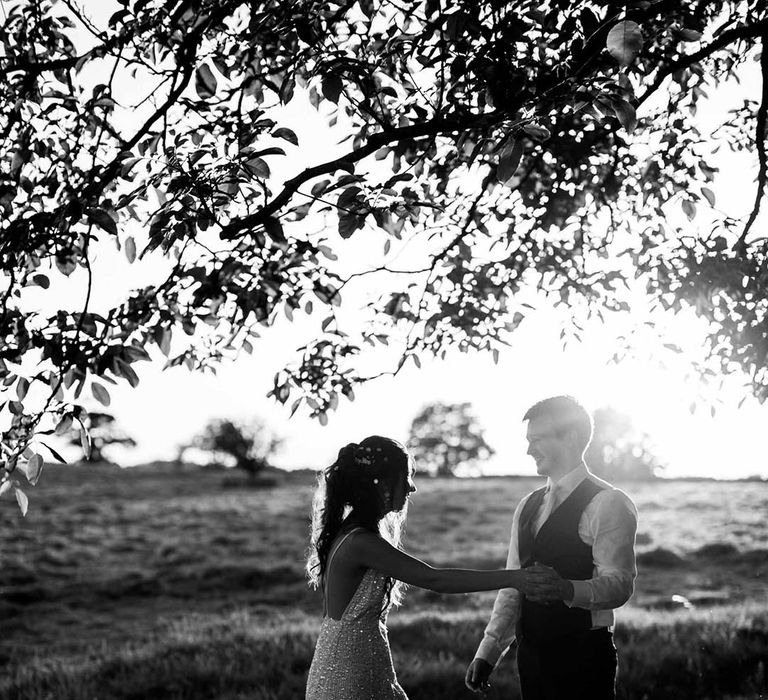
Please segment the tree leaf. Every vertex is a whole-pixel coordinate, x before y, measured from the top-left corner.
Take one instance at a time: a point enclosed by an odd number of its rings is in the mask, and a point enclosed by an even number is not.
[[[80,432],[80,439],[81,445],[84,455],[87,460],[91,455],[92,445],[90,436],[87,430],[81,425]]]
[[[229,78],[231,72],[230,67],[224,59],[219,56],[217,56],[212,59],[212,63],[221,75],[225,77],[225,78]]]
[[[690,200],[684,199],[681,204],[683,211],[686,215],[689,221],[693,220],[696,215],[696,207],[694,203]]]
[[[279,92],[279,97],[282,103],[286,104],[290,102],[294,94],[295,85],[295,81],[293,77],[287,77],[282,83]]]
[[[108,212],[100,208],[88,210],[87,215],[88,220],[97,225],[109,233],[116,236],[118,232],[116,222]]]
[[[72,425],[73,421],[72,416],[65,414],[61,419],[54,429],[54,433],[57,435],[65,435],[70,429]]]
[[[48,449],[56,460],[63,464],[67,464],[67,461],[55,450],[51,446],[41,440],[40,443]]]
[[[549,139],[551,135],[549,129],[539,124],[530,123],[523,126],[523,131],[533,138],[534,140],[541,141]]]
[[[33,283],[38,286],[44,289],[48,289],[50,286],[50,281],[47,275],[40,273],[41,274],[36,274],[31,278]]]
[[[687,42],[696,42],[701,40],[702,36],[702,32],[692,29],[686,28],[678,30],[678,34],[682,41]]]
[[[338,103],[339,97],[343,89],[343,82],[339,76],[334,73],[329,73],[322,78],[322,93],[325,98],[334,103]]]
[[[27,394],[29,386],[29,382],[25,377],[20,377],[17,384],[16,390],[17,396],[19,401],[23,401]]]
[[[28,498],[22,489],[18,486],[14,484],[13,488],[15,496],[21,512],[22,516],[26,516],[28,509]]]
[[[702,187],[701,191],[703,196],[706,198],[711,207],[715,207],[716,202],[715,195],[711,189],[706,187]]]
[[[496,172],[496,176],[499,182],[505,183],[513,177],[519,166],[523,153],[523,148],[521,142],[516,139],[511,139],[503,148],[500,154]]]
[[[268,217],[264,222],[264,226],[265,230],[272,240],[278,242],[285,242],[286,239],[281,222],[275,217]]]
[[[106,388],[102,385],[92,381],[91,387],[92,393],[95,399],[105,406],[109,406],[111,401],[110,396]]]
[[[630,134],[633,132],[637,124],[636,112],[633,106],[624,100],[615,99],[611,101],[614,113],[626,131]]]
[[[172,335],[172,330],[169,328],[163,328],[161,332],[159,337],[158,346],[165,357],[169,357]]]
[[[318,250],[321,254],[329,260],[334,261],[338,261],[338,256],[334,253],[332,249],[327,246],[323,245],[319,245]]]
[[[258,157],[253,157],[246,160],[243,165],[247,171],[261,179],[268,179],[270,176],[270,171],[269,167],[265,161]]]
[[[19,465],[19,467],[24,474],[31,485],[36,485],[44,465],[44,459],[38,454],[33,454],[26,463]]]
[[[611,102],[607,97],[603,96],[599,96],[594,100],[593,105],[597,111],[606,116],[610,117],[616,115]]]
[[[143,159],[139,157],[130,157],[132,158],[127,158],[121,162],[120,177],[127,179],[130,172],[135,165]]]
[[[272,132],[272,136],[276,138],[280,138],[285,140],[293,144],[298,146],[298,138],[294,131],[289,128],[285,127],[280,127]]]
[[[356,214],[345,211],[339,211],[338,230],[340,236],[345,239],[349,238],[357,229],[361,227],[361,217],[358,217]]]
[[[248,154],[250,156],[258,156],[262,157],[268,155],[286,155],[285,151],[281,147],[274,146],[259,150],[258,150]]]
[[[129,263],[133,263],[136,258],[136,246],[135,241],[132,236],[128,236],[125,241],[125,254],[127,259]]]
[[[119,371],[118,373],[127,380],[130,386],[134,388],[140,383],[139,377],[129,363],[126,362],[117,356],[115,359],[115,366]]]
[[[629,20],[624,20],[614,25],[607,35],[606,46],[610,54],[623,65],[627,65],[631,63],[640,51],[643,45],[643,36],[641,28],[636,22]]]
[[[330,179],[324,179],[314,184],[311,189],[311,196],[318,197],[322,196],[330,184]]]
[[[204,63],[197,68],[195,78],[195,88],[199,96],[204,99],[209,99],[215,95],[217,87],[217,80],[210,67]]]

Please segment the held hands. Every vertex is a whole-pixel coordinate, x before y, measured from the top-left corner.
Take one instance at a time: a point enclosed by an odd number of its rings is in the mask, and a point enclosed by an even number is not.
[[[572,583],[568,580],[562,578],[553,568],[537,563],[535,565],[521,570],[522,580],[519,589],[531,602],[548,604],[557,601],[569,601],[573,599],[574,592]]]

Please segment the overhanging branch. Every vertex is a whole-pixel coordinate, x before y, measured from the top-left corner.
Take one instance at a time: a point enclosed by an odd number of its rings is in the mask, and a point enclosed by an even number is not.
[[[768,30],[762,34],[762,49],[760,65],[761,67],[762,87],[761,101],[757,114],[755,132],[755,143],[759,162],[757,181],[757,189],[754,203],[744,230],[739,239],[736,247],[743,252],[748,234],[758,215],[768,179],[768,158],[766,154],[766,126],[768,114]]]
[[[375,134],[369,137],[367,144],[331,161],[308,168],[286,182],[282,190],[277,196],[258,211],[252,214],[233,221],[222,228],[220,236],[223,240],[234,239],[242,231],[263,223],[287,204],[300,186],[309,180],[321,175],[330,173],[340,169],[349,170],[351,165],[376,152],[379,148],[398,141],[447,133],[462,130],[472,126],[487,125],[503,120],[508,113],[497,111],[489,114],[475,115],[459,119],[440,119],[393,129]]]

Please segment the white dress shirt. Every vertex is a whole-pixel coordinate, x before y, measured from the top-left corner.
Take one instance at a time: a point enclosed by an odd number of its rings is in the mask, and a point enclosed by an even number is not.
[[[615,620],[613,610],[627,602],[632,594],[637,573],[635,561],[634,546],[637,527],[637,509],[629,497],[622,491],[595,476],[582,464],[556,482],[548,478],[547,483],[548,490],[533,524],[535,534],[555,508],[566,499],[585,477],[605,487],[586,506],[579,522],[578,531],[580,539],[591,547],[594,565],[592,578],[583,581],[573,580],[574,597],[565,605],[592,610],[592,626],[613,628]],[[499,591],[481,643],[475,656],[495,665],[505,653],[515,638],[515,628],[519,618],[521,605],[521,592],[510,588]],[[519,518],[529,495],[520,501],[513,516],[506,568],[519,569]]]

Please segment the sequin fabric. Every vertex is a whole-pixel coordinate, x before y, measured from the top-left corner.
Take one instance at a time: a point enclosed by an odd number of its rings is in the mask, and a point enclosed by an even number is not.
[[[341,618],[337,621],[327,616],[323,618],[317,643],[308,678],[306,700],[409,700],[398,682],[393,665],[386,625],[386,612],[380,616],[386,585],[386,576],[373,569],[367,569]]]

